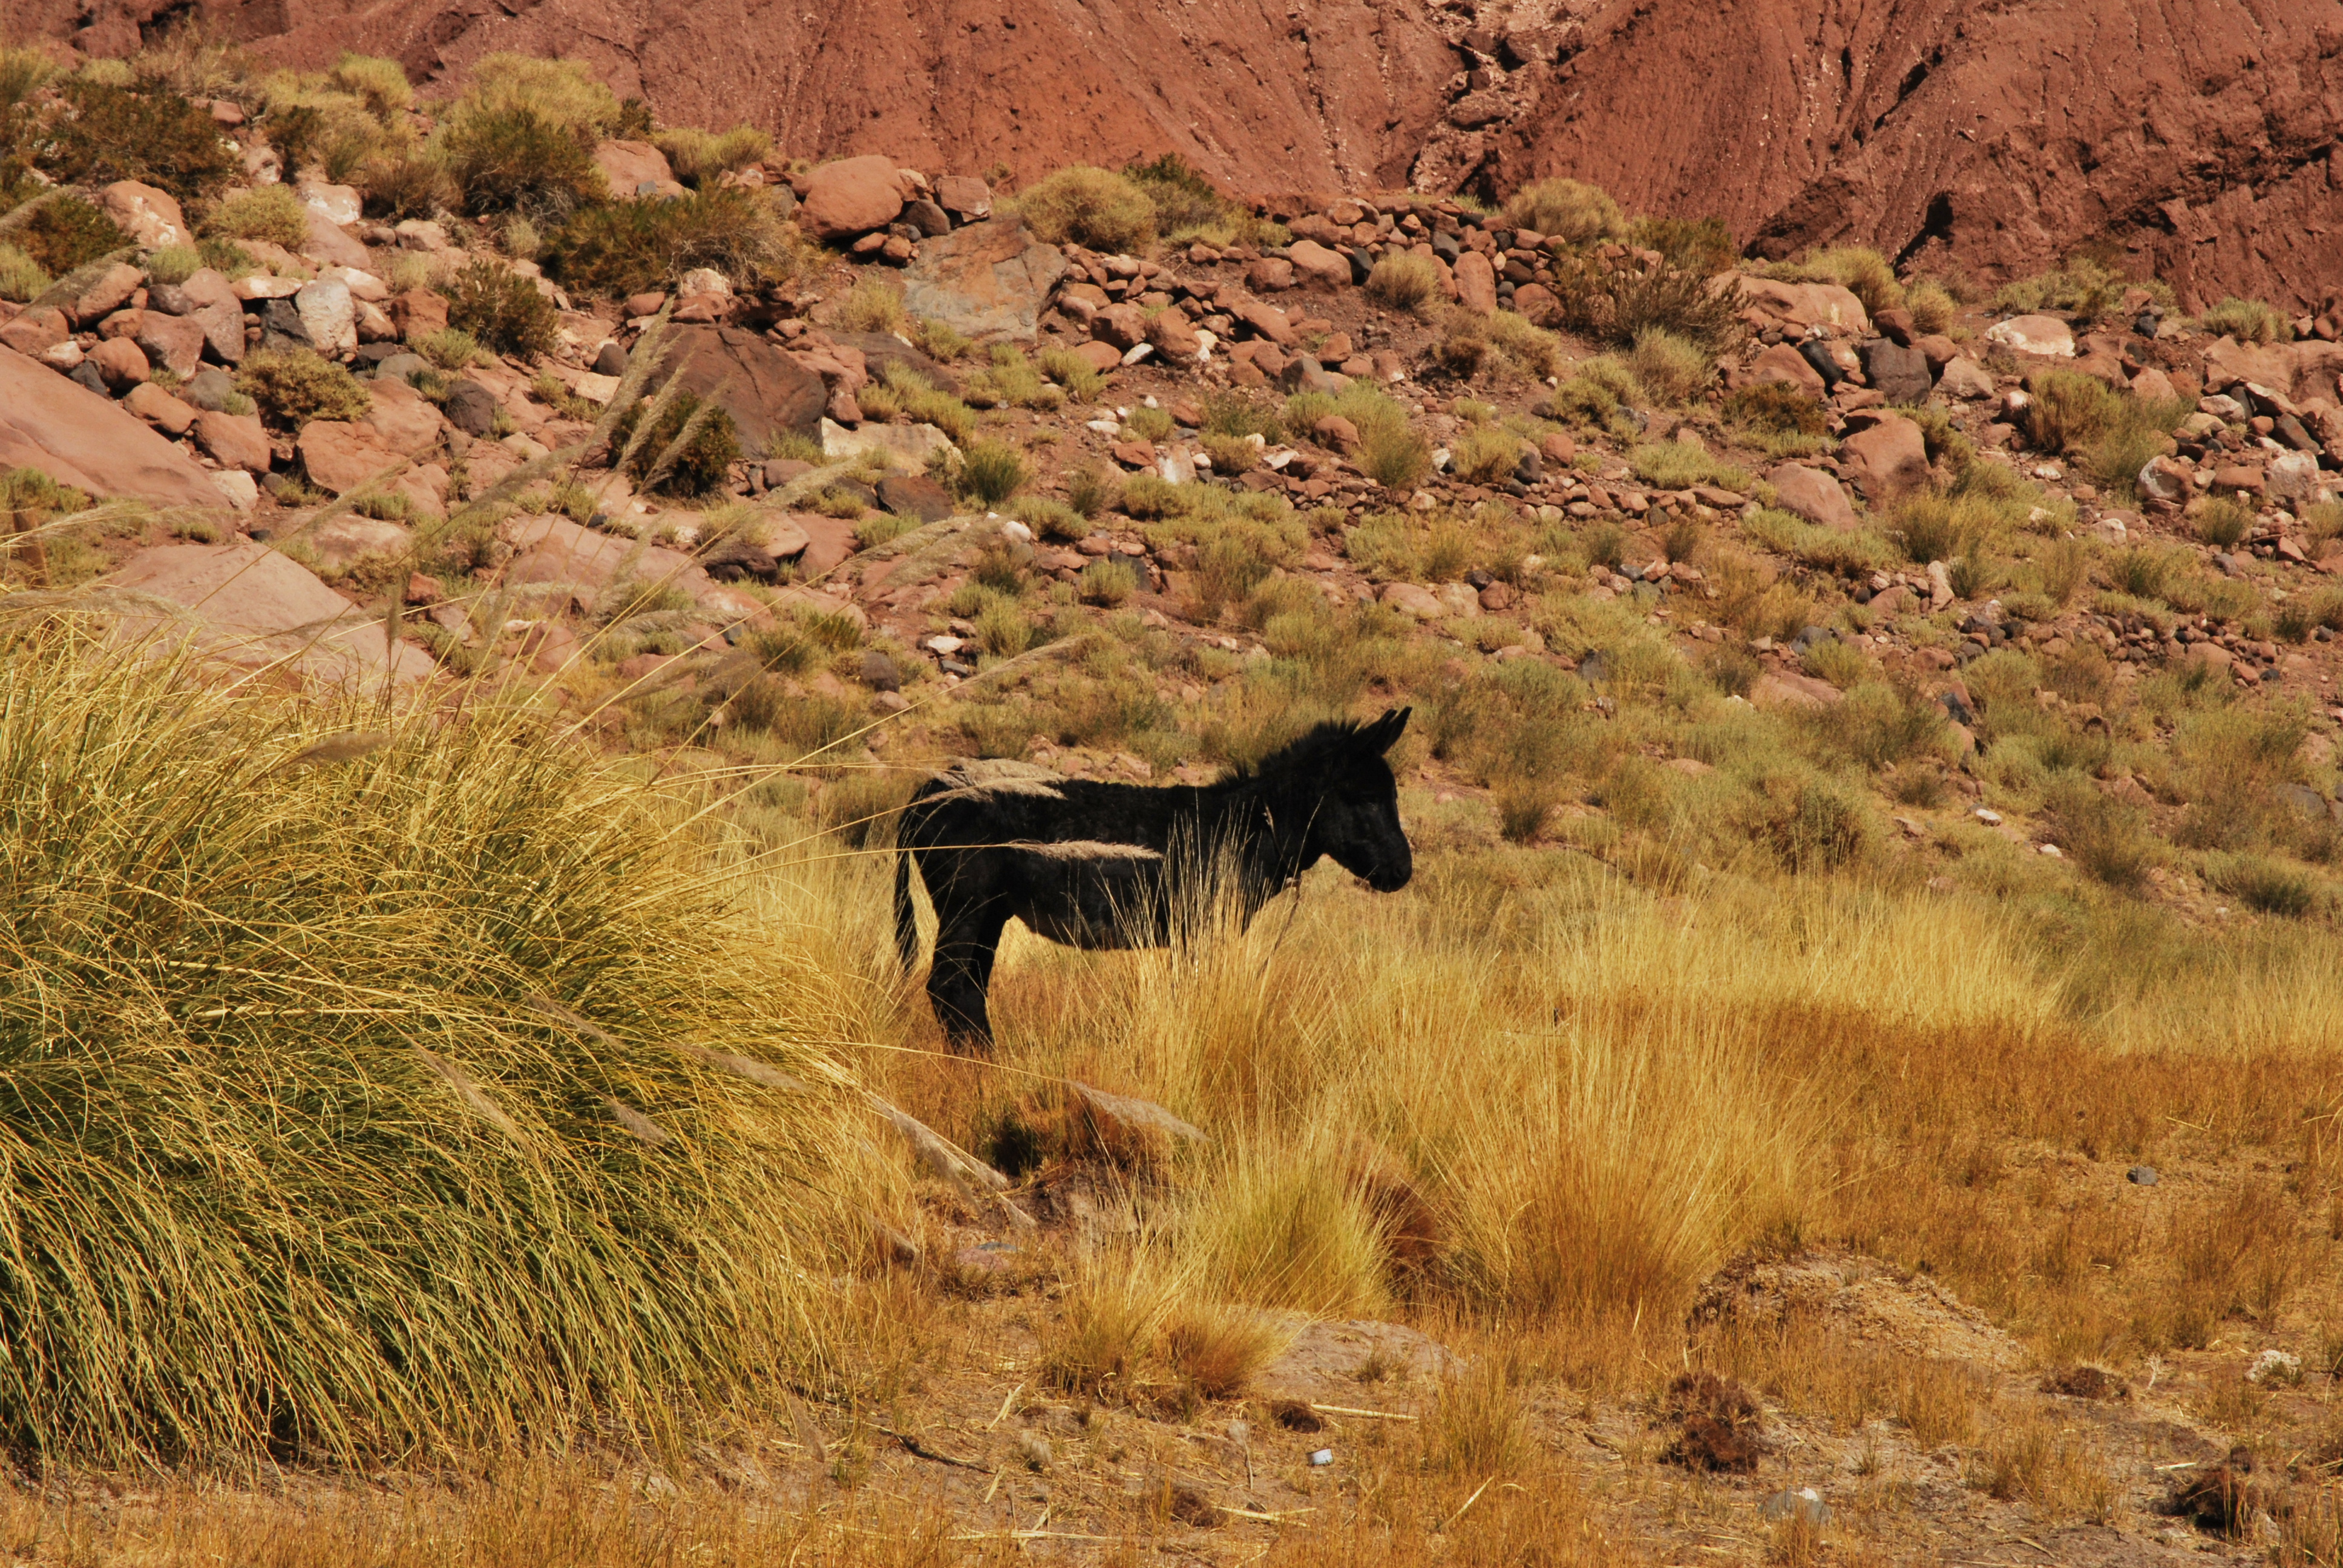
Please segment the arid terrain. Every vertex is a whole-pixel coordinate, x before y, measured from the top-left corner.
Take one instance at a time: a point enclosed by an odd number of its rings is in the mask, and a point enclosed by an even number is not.
[[[15,1561],[68,1563],[1336,1563],[2343,1565],[2343,318],[2326,272],[2328,27],[2308,9],[1923,7],[1252,12],[625,16],[539,7],[36,11],[0,67],[0,1336],[1,1531]],[[1263,763],[1314,725],[1407,708],[1391,762],[1415,875],[1386,895],[1322,862],[1243,927],[1207,903],[1175,949],[1079,953],[1012,927],[992,988],[995,1053],[952,1054],[890,922],[897,810],[930,775],[1197,786]]]

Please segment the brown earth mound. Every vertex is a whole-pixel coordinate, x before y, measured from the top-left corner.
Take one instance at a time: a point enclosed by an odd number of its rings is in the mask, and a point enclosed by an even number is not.
[[[1071,162],[1114,164],[1170,150],[1241,192],[1475,188],[1495,195],[1551,173],[1595,180],[1635,211],[1725,218],[1740,240],[1770,256],[1836,241],[1872,244],[1922,267],[1958,266],[1988,280],[2040,270],[2088,246],[2171,280],[2192,308],[2232,292],[2312,307],[2343,279],[2343,249],[2324,242],[2343,202],[2343,154],[2330,158],[2343,92],[2343,26],[2325,0],[1835,0],[1820,6],[1785,0],[1534,0],[1423,7],[1401,0],[1104,0],[1091,7],[1024,8],[960,0],[805,5],[739,0],[692,6],[651,0],[208,0],[206,18],[289,64],[318,67],[347,47],[396,56],[419,79],[451,80],[492,49],[578,56],[675,124],[759,123],[793,156],[881,152],[925,168],[1033,176]],[[30,29],[122,54],[195,7],[196,0],[32,0]]]

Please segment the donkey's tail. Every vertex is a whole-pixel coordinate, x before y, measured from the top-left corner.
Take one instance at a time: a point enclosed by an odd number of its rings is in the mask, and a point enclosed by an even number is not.
[[[893,909],[898,952],[903,973],[908,977],[915,970],[919,955],[919,939],[916,913],[910,885],[911,852],[907,849],[898,849],[893,885]]]

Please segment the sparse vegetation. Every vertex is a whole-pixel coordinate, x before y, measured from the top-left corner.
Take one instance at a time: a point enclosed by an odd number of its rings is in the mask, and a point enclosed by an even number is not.
[[[1578,246],[1628,238],[1629,228],[1623,210],[1609,195],[1593,185],[1568,178],[1550,178],[1528,185],[1508,199],[1503,213],[1511,225]]]
[[[306,348],[259,351],[247,356],[236,376],[236,390],[252,398],[266,419],[294,427],[313,419],[353,420],[366,414],[372,403],[366,387],[346,368]]]
[[[2257,344],[2289,341],[2293,336],[2292,327],[2278,310],[2260,301],[2228,297],[2207,310],[2196,322],[2199,329],[2213,335],[2232,337],[2240,342]]]
[[[1438,296],[1440,286],[1439,271],[1430,259],[1399,251],[1378,259],[1370,275],[1365,287],[1372,297],[1395,309],[1419,311]]]
[[[469,334],[477,342],[497,352],[533,358],[551,352],[558,338],[558,313],[532,281],[483,258],[469,264],[446,286],[450,327]]]
[[[214,208],[202,226],[205,234],[213,237],[264,241],[289,249],[305,244],[307,236],[307,212],[293,189],[282,184],[259,186],[229,198]]]
[[[543,257],[548,273],[571,287],[615,297],[672,285],[685,271],[706,266],[722,273],[739,289],[790,279],[804,266],[809,248],[794,226],[781,222],[764,194],[741,187],[704,189],[679,200],[628,200],[586,207],[550,231]]]
[[[1016,206],[1025,221],[1041,238],[1051,243],[1074,243],[1108,253],[1135,253],[1151,244],[1158,232],[1156,208],[1144,189],[1123,175],[1090,166],[1075,166],[1057,171],[1017,194]]]

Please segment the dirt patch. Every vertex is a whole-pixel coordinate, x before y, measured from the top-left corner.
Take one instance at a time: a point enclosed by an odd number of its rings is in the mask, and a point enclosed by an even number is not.
[[[1807,1251],[1785,1259],[1745,1257],[1728,1265],[1703,1286],[1691,1313],[1693,1322],[1774,1328],[1798,1315],[1836,1330],[1857,1342],[1917,1357],[1969,1362],[2004,1372],[2017,1366],[2024,1355],[2016,1342],[1936,1282],[1854,1255]]]

